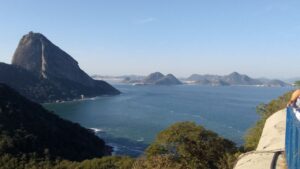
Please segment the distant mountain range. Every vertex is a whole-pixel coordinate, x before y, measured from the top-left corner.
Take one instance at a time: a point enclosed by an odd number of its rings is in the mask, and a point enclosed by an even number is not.
[[[293,77],[295,78],[290,78],[284,79],[284,81],[292,84],[297,81],[300,81],[300,77]]]
[[[165,76],[159,72],[155,72],[147,76],[131,75],[125,76],[127,75],[121,76],[104,76],[94,75],[93,78],[99,78],[107,80],[114,79],[115,82],[122,83],[138,85],[151,84],[155,85],[166,84],[170,85],[171,84],[193,84],[197,85],[220,86],[240,85],[249,86],[249,85],[254,86],[278,87],[290,86],[291,84],[285,82],[280,80],[275,79],[259,78],[252,78],[247,75],[241,74],[237,72],[234,72],[228,75],[220,76],[222,75],[212,75],[208,74],[202,75],[198,74],[194,74],[187,78],[181,78],[179,81],[174,75],[170,74]]]
[[[251,85],[259,86],[278,87],[282,87],[291,85],[280,80],[259,79],[255,79],[250,77],[246,75],[240,74],[236,72],[230,73],[232,74],[222,76],[218,75],[206,75],[194,74],[189,77],[185,80],[186,83],[193,84],[206,85],[217,86],[236,85]]]
[[[80,68],[77,61],[73,59],[70,55],[65,52],[51,42],[42,34],[30,32],[29,34],[23,36],[14,54],[11,65],[3,63],[0,63],[0,82],[7,84],[15,89],[26,97],[37,102],[51,102],[59,100],[71,100],[81,98],[82,96],[87,97],[92,97],[107,94],[119,94],[119,91],[104,81],[95,80],[90,77],[83,71]]]

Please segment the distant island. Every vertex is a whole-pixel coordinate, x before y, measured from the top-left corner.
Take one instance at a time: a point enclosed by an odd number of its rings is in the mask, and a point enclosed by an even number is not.
[[[163,75],[163,74],[159,72],[155,72],[148,75],[148,76],[142,79],[138,80],[133,80],[128,77],[123,80],[122,82],[125,83],[130,83],[136,85],[179,85],[183,83],[175,77],[175,76],[171,74]]]
[[[137,75],[110,76],[105,76],[95,75],[91,76],[96,79],[105,80],[115,83],[121,83],[137,85],[153,84],[156,85],[166,84],[170,85],[179,84],[191,84],[195,85],[214,86],[253,86],[276,87],[282,87],[291,86],[291,84],[278,79],[256,78],[252,78],[247,75],[238,73],[239,72],[234,72],[230,74],[221,76],[222,75],[218,75],[204,74],[205,75],[197,74],[193,74],[186,78],[180,78],[180,80],[173,75],[169,74],[165,76],[159,72],[155,72],[147,76]]]
[[[189,77],[185,80],[186,83],[191,84],[205,85],[216,86],[227,86],[231,85],[256,86],[278,87],[282,87],[289,86],[291,85],[280,80],[259,79],[255,79],[250,77],[247,75],[241,74],[237,72],[230,73],[232,74],[222,76],[218,75],[206,75],[194,74]]]
[[[85,97],[93,97],[101,95],[113,95],[121,93],[109,84],[104,81],[93,79],[89,76],[78,66],[78,62],[75,60],[68,54],[55,45],[42,34],[30,32],[29,34],[23,36],[14,54],[11,66],[10,64],[0,63],[0,83],[4,83],[10,86],[31,100],[38,102],[51,102],[78,99]]]

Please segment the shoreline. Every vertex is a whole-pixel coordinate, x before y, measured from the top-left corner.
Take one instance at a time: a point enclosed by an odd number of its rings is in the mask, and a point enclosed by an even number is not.
[[[101,97],[111,97],[123,94],[121,92],[120,94],[110,95],[108,94],[102,95],[91,97],[84,97],[83,99],[79,99],[65,100],[57,100],[52,102],[48,102],[40,103],[41,105],[56,104],[65,103],[78,102],[91,100],[95,100]]]

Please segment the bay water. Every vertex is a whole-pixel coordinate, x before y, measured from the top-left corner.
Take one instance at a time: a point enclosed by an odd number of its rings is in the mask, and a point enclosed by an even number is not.
[[[142,154],[144,150],[155,138],[160,131],[177,122],[188,121],[192,121],[206,128],[215,132],[224,137],[233,141],[238,145],[243,144],[243,138],[246,131],[260,118],[256,113],[256,106],[262,103],[267,103],[293,88],[287,87],[273,87],[235,86],[221,86],[217,87],[207,86],[188,85],[168,86],[137,86],[117,84],[113,85],[123,93],[116,96],[104,96],[78,101],[60,103],[44,104],[45,107],[61,117],[77,123],[87,128],[94,130],[97,135],[105,140],[110,145],[114,147],[114,154],[123,155],[137,156]]]

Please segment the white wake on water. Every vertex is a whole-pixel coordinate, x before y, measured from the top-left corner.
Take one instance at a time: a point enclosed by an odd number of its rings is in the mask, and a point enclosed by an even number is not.
[[[104,130],[100,128],[89,128],[92,130],[96,133],[101,132],[105,131]]]

